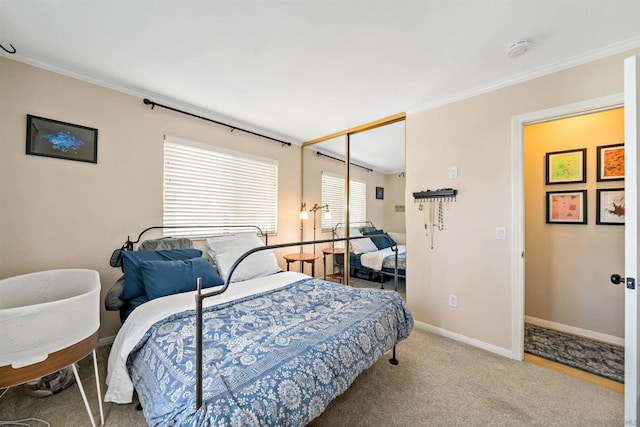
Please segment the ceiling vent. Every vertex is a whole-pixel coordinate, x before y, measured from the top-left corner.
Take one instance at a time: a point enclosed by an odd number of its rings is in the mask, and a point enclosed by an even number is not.
[[[506,52],[508,57],[512,58],[520,56],[527,52],[530,47],[531,47],[532,43],[531,41],[522,39],[512,44],[508,47]]]

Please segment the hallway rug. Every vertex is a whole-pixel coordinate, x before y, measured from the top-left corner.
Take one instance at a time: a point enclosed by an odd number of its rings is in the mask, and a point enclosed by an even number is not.
[[[553,330],[544,328],[526,323],[524,349],[525,353],[533,355],[591,373],[624,384],[624,348]]]

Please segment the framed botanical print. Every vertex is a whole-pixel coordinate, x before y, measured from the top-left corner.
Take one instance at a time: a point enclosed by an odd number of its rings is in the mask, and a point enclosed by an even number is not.
[[[582,183],[586,182],[586,148],[570,150],[546,153],[546,185],[554,184],[577,183]]]
[[[615,188],[611,189],[597,189],[596,224],[615,225],[624,225],[625,221],[625,195],[624,188]]]

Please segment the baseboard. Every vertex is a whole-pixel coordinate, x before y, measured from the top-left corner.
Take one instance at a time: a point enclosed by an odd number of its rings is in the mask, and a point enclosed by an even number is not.
[[[110,336],[108,337],[100,338],[98,342],[98,347],[110,345],[114,342],[115,338],[115,336]]]
[[[575,327],[554,322],[529,316],[525,316],[525,322],[533,325],[558,331],[602,342],[613,345],[624,347],[624,338]]]
[[[514,356],[512,351],[501,347],[497,346],[459,334],[422,322],[414,320],[414,325],[418,328],[442,336],[488,351],[507,358],[516,359]]]

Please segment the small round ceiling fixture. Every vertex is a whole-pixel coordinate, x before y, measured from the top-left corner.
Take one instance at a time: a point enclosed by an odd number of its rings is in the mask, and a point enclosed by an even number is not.
[[[507,56],[511,58],[517,57],[523,55],[531,47],[532,43],[531,41],[522,39],[510,45],[507,49]]]

